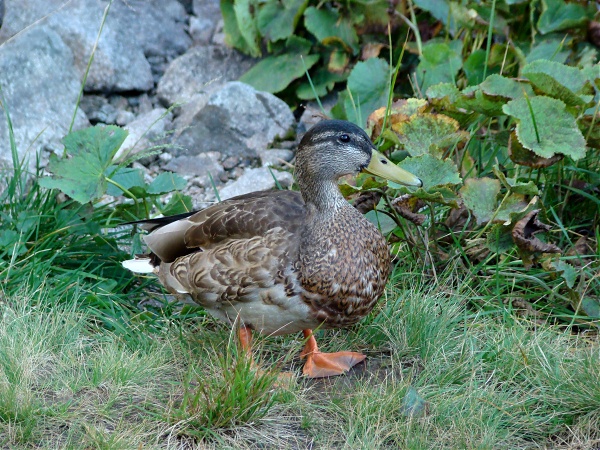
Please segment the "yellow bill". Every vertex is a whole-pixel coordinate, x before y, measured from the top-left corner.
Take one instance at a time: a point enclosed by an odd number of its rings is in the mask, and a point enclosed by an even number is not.
[[[375,150],[373,150],[371,159],[369,165],[364,171],[371,174],[384,178],[397,183],[409,186],[421,187],[423,183],[420,179],[411,173],[401,168],[396,165],[382,154]]]

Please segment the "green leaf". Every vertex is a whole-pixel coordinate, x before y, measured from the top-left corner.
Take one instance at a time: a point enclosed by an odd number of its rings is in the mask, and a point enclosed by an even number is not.
[[[536,42],[536,44],[532,46],[526,57],[526,62],[529,63],[540,59],[549,60],[560,63],[565,63],[569,56],[569,51],[565,47],[566,42],[562,39],[550,39],[552,38]]]
[[[179,214],[191,211],[193,207],[191,197],[180,192],[175,192],[171,197],[167,204],[159,208],[162,214],[166,216]]]
[[[105,172],[111,163],[114,156],[127,136],[127,131],[115,126],[96,126],[70,133],[63,140],[67,153],[72,157],[59,159],[55,156],[51,157],[47,169],[54,176],[40,179],[38,184],[47,188],[57,188],[80,203],[85,203],[99,199],[106,191],[106,185]]]
[[[141,169],[128,168],[124,167],[117,168],[115,166],[111,166],[106,170],[107,177],[119,185],[128,190],[134,187],[145,187],[144,177]],[[107,194],[109,195],[116,196],[123,195],[123,191],[113,184],[109,183],[107,189]],[[117,170],[111,174],[116,168]]]
[[[437,186],[453,185],[460,184],[462,181],[457,168],[453,161],[449,159],[441,160],[429,154],[419,156],[406,158],[398,164],[398,166],[418,176],[423,182],[423,189],[428,190]],[[388,182],[389,186],[397,189],[401,186],[392,182]]]
[[[497,197],[500,191],[500,183],[498,180],[486,177],[477,179],[473,178],[466,179],[464,185],[459,191],[467,208],[472,211],[476,219],[477,225],[485,223],[492,219],[497,206]]]
[[[332,90],[336,82],[342,81],[346,79],[346,75],[333,73],[321,67],[312,78],[313,86],[307,81],[301,84],[296,90],[296,94],[299,99],[307,100],[311,100],[317,97],[324,97],[328,92]],[[312,90],[314,85],[314,91]]]
[[[377,58],[371,58],[365,61],[357,63],[353,69],[348,79],[347,85],[347,89],[351,94],[344,98],[344,107],[348,120],[364,127],[369,114],[378,108],[387,104],[389,92],[389,66],[384,60]]]
[[[505,253],[515,246],[512,236],[512,227],[499,224],[494,224],[487,233],[486,238],[486,247],[493,252],[500,254]]]
[[[234,0],[220,0],[220,8],[224,23],[225,43],[230,46],[236,48],[246,54],[250,54],[252,51],[246,42],[240,31],[234,8]]]
[[[19,256],[26,253],[27,249],[23,242],[21,242],[21,234],[13,230],[5,229],[0,231],[0,251],[6,251],[10,255],[15,254]]]
[[[557,272],[561,272],[561,276],[565,281],[567,286],[572,289],[574,285],[578,275],[577,269],[574,266],[567,262],[559,259],[553,265]]]
[[[358,53],[358,36],[351,22],[347,19],[341,16],[337,10],[324,7],[320,9],[313,7],[308,7],[304,13],[306,29],[311,33],[322,43],[326,45],[332,42],[340,42],[346,49],[354,54]]]
[[[542,34],[546,34],[552,32],[570,29],[584,26],[589,20],[586,14],[586,9],[581,4],[573,2],[566,3],[564,0],[542,0],[543,10],[538,21],[538,29]]]
[[[504,199],[497,212],[495,218],[496,221],[506,222],[510,221],[511,214],[525,211],[528,207],[529,204],[524,195],[516,193],[511,193],[508,197]]]
[[[186,186],[186,182],[184,178],[175,173],[169,172],[163,172],[157,176],[147,188],[147,192],[152,195],[162,194],[182,189]]]
[[[538,130],[540,141],[538,142],[530,109],[526,97],[510,101],[503,108],[504,113],[516,118],[518,122],[516,132],[519,140],[524,147],[545,158],[549,158],[556,154],[563,154],[569,156],[574,160],[582,159],[586,152],[585,140],[577,125],[574,117],[566,111],[565,105],[562,101],[543,96],[537,96],[530,99],[531,106]]]
[[[589,83],[585,75],[577,68],[564,65],[556,62],[545,60],[537,60],[523,67],[522,71],[522,75],[530,80],[536,88],[549,96],[562,100],[568,105],[579,106],[583,106],[587,104],[593,99],[592,92],[592,87]]]
[[[588,296],[584,296],[581,301],[581,308],[585,313],[589,317],[597,319],[600,318],[600,303],[597,298],[593,298]]]
[[[428,404],[426,400],[422,397],[414,387],[409,386],[405,395],[402,402],[401,411],[403,415],[411,417],[420,417],[424,416],[427,412],[427,408]]]
[[[534,95],[534,93],[529,83],[517,80],[511,78],[507,78],[497,74],[493,74],[486,78],[484,82],[480,84],[481,91],[485,94],[493,97],[497,96],[509,99],[514,99],[523,97],[525,92],[530,97]]]
[[[418,156],[429,154],[441,159],[446,149],[454,146],[458,143],[467,140],[469,136],[468,133],[460,131],[458,122],[451,118],[442,114],[434,114],[425,113],[412,115],[408,120],[397,122],[392,125],[392,130],[397,133],[399,142],[403,145],[405,150],[412,156]]]
[[[270,41],[275,41],[288,38],[292,36],[299,20],[308,4],[308,0],[291,0],[287,1],[271,1],[264,4],[260,9],[257,18],[257,25],[261,34]]]
[[[258,44],[259,38],[257,26],[251,11],[254,2],[251,0],[234,0],[233,8],[238,26],[239,32],[246,44],[249,54],[254,57],[258,57],[261,56],[261,51]]]
[[[304,56],[294,53],[288,53],[277,56],[271,56],[262,60],[254,66],[239,79],[241,81],[251,85],[257,90],[275,93],[282,91],[294,80],[303,76],[307,70],[311,68],[319,59],[319,55],[310,55]]]
[[[462,48],[462,41],[452,41],[448,43],[442,42],[429,41],[423,47],[423,53],[419,64],[416,71],[417,81],[420,87],[421,91],[426,91],[428,87],[440,83],[449,83],[456,84],[456,80],[458,73],[462,67],[462,58],[461,54]]]
[[[478,49],[470,54],[464,63],[464,71],[467,76],[468,85],[475,85],[481,83],[483,80],[484,70],[488,76],[489,75],[500,72],[500,67],[488,67],[485,71],[486,59],[486,52],[482,49]]]
[[[385,235],[389,233],[394,230],[397,226],[394,220],[387,215],[379,211],[375,210],[369,210],[364,216],[379,229],[381,233]]]

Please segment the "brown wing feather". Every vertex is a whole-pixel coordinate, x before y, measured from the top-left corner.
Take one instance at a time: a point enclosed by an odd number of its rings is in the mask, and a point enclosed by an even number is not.
[[[192,253],[203,247],[213,246],[226,239],[243,239],[264,235],[267,231],[278,227],[295,234],[301,227],[306,214],[304,203],[300,194],[292,191],[262,191],[239,196],[209,207],[190,216],[165,225],[155,230],[144,238],[151,250],[164,262],[172,262],[179,257]]]

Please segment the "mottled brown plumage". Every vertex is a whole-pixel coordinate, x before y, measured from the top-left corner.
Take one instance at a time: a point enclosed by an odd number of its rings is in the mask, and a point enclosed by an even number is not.
[[[282,191],[256,192],[228,200],[191,215],[166,224],[166,219],[148,226],[153,230],[144,239],[153,253],[154,269],[161,281],[171,292],[189,295],[217,318],[263,333],[277,335],[305,330],[305,336],[314,327],[344,327],[355,323],[370,312],[383,291],[390,271],[390,254],[386,240],[377,229],[343,198],[337,186],[338,177],[368,169],[380,175],[373,167],[378,163],[381,170],[394,172],[386,175],[405,184],[419,185],[421,180],[399,169],[376,152],[368,137],[359,127],[344,121],[323,121],[307,132],[297,151],[296,174],[300,192]],[[319,368],[308,375],[323,376]],[[353,364],[359,354],[341,352],[354,357]],[[308,354],[317,353],[316,344]]]

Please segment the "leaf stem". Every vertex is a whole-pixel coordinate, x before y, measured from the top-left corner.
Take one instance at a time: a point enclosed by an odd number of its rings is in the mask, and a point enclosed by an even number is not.
[[[527,94],[524,91],[524,96],[528,106],[532,120],[537,142],[540,145],[541,141],[534,112],[532,107],[531,102]]]

